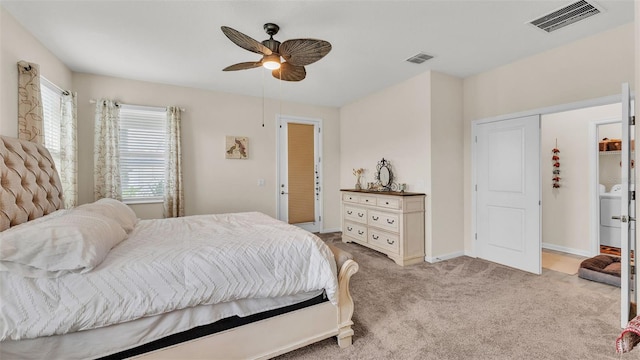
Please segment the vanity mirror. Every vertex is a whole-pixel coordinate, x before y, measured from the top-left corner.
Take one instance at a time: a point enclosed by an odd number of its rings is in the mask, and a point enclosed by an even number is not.
[[[382,188],[387,191],[391,191],[393,182],[393,173],[391,169],[391,163],[383,158],[377,165],[376,179],[379,183]]]

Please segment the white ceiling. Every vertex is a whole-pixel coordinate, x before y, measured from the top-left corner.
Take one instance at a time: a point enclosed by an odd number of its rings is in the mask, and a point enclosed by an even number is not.
[[[264,83],[265,96],[310,104],[340,106],[429,70],[466,77],[633,21],[633,0],[607,1],[590,1],[606,11],[549,34],[531,26],[526,22],[574,2],[549,0],[469,1],[189,1],[59,1],[21,1],[1,0],[0,4],[73,71],[111,76],[257,96],[262,96]],[[281,28],[275,39],[282,41],[292,38],[312,37],[329,41],[334,48],[325,58],[307,67],[307,78],[299,83],[279,82],[262,68],[224,73],[223,68],[234,63],[259,60],[260,56],[237,47],[223,35],[219,26],[229,26],[261,41],[268,38],[262,27],[266,22],[274,22]],[[403,60],[421,51],[436,57],[420,65],[408,63]]]

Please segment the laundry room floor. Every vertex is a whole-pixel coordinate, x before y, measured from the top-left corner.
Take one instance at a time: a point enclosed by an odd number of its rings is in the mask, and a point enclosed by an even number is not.
[[[586,257],[545,249],[542,249],[542,268],[560,272],[571,275],[577,274],[580,264]]]

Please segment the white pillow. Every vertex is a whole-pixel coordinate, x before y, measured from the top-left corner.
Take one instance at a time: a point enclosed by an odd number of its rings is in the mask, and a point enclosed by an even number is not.
[[[126,238],[127,234],[116,221],[99,214],[82,211],[69,211],[61,215],[33,224],[28,223],[0,232],[0,271],[10,271],[28,277],[57,277],[69,273],[83,273],[89,271],[101,263],[112,248]]]
[[[77,207],[73,210],[82,210],[100,214],[109,218],[116,220],[127,233],[131,232],[138,220],[134,211],[127,205],[115,199],[107,198],[103,198],[92,203],[84,204]]]

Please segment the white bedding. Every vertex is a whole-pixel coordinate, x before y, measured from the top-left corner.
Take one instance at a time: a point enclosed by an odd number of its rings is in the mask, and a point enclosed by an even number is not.
[[[7,340],[0,342],[0,359],[15,360],[39,360],[43,359],[54,360],[94,359],[118,353],[159,339],[236,315],[242,317],[287,306],[308,300],[321,294],[322,290],[314,292],[300,294],[278,298],[254,299],[245,299],[218,304],[197,306],[154,316],[146,317],[114,325],[60,335],[56,335],[15,341]]]
[[[0,340],[18,340],[92,329],[195,306],[219,303],[240,299],[278,297],[324,289],[331,303],[337,304],[337,278],[335,261],[329,248],[317,237],[305,231],[260,213],[238,213],[240,214],[203,215],[171,219],[139,221],[129,237],[113,249],[99,266],[86,274],[70,274],[56,278],[26,278],[7,272],[0,272],[1,291],[0,316]]]

